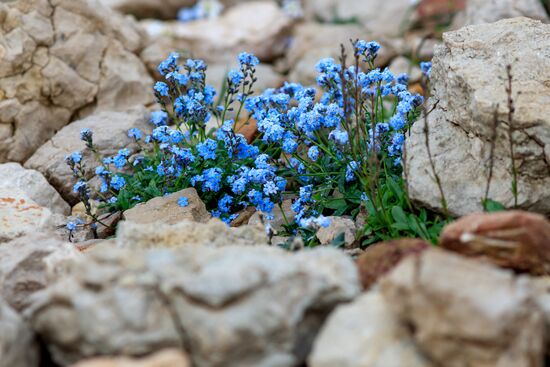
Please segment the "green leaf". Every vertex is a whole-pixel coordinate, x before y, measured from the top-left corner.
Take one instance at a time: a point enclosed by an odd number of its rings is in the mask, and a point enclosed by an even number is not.
[[[347,207],[347,204],[345,199],[334,199],[336,200],[331,200],[327,202],[324,206],[327,208],[335,210],[341,209],[343,207]]]
[[[399,206],[394,206],[391,210],[392,217],[393,217],[396,222],[397,223],[401,223],[405,224],[408,223],[407,217],[405,213],[401,207]]]
[[[482,202],[483,207],[486,212],[497,212],[504,211],[506,210],[505,206],[501,203],[490,199],[487,199]]]

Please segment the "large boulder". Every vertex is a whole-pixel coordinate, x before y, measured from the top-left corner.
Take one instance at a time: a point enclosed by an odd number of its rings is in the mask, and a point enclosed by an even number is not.
[[[70,124],[62,129],[49,141],[37,150],[29,160],[25,163],[25,167],[37,170],[42,173],[57,190],[67,202],[74,206],[78,201],[78,196],[73,192],[72,188],[76,180],[73,176],[71,170],[65,161],[65,157],[75,151],[83,151],[83,163],[89,172],[89,179],[93,176],[95,167],[99,165],[92,152],[85,148],[85,143],[80,140],[80,132],[84,127],[92,130],[94,144],[101,156],[112,155],[116,154],[119,149],[128,148],[132,154],[136,152],[138,148],[134,141],[127,136],[127,131],[131,128],[138,128],[144,131],[150,130],[146,108],[140,107],[124,112],[101,112]]]
[[[55,361],[62,365],[98,355],[116,355],[139,356],[169,347],[186,348],[195,366],[286,366],[299,365],[305,360],[313,340],[326,317],[338,303],[350,301],[359,293],[360,287],[355,266],[346,255],[334,249],[318,249],[294,254],[266,246],[233,246],[218,248],[207,246],[186,246],[176,250],[158,249],[146,251],[105,248],[87,253],[87,259],[59,282],[34,295],[32,308],[27,309],[26,314],[34,329],[46,344]]]
[[[27,169],[23,168],[19,163],[6,163],[0,165],[0,188],[8,189],[9,188],[18,188],[25,192],[36,203],[49,209],[54,213],[66,215],[70,213],[71,209],[69,205],[63,200],[59,194],[48,182],[41,173],[35,170]]]
[[[415,343],[434,364],[451,367],[460,366],[543,366],[545,351],[545,328],[543,314],[536,301],[536,293],[528,277],[516,277],[512,272],[504,270],[445,251],[433,249],[424,252],[418,256],[405,259],[386,277],[380,281],[380,288],[391,309],[402,323],[408,326],[414,336]]]
[[[152,82],[143,64],[136,55],[142,47],[142,36],[136,24],[100,4],[98,0],[18,0],[0,3],[0,161],[24,161],[40,146],[79,113],[85,114],[98,110],[123,110],[133,105],[153,102],[153,98],[148,89]]]
[[[179,9],[193,5],[197,0],[166,0],[162,1],[154,0],[99,0],[104,4],[115,10],[126,14],[130,14],[140,18],[150,18],[171,19],[175,19],[179,10]]]
[[[2,298],[0,298],[0,366],[5,367],[39,367],[39,361],[38,348],[35,341],[33,332],[30,328],[17,313],[6,304]]]
[[[65,242],[49,234],[31,234],[0,245],[0,296],[17,311],[21,311],[29,305],[29,298],[33,293],[46,287],[64,274],[64,270],[71,262],[80,260],[80,254],[72,244]]]
[[[441,179],[449,210],[452,215],[460,216],[480,210],[488,178],[495,112],[497,108],[498,126],[494,152],[494,166],[489,197],[510,207],[515,203],[511,189],[513,179],[512,175],[507,122],[506,65],[511,63],[513,76],[512,95],[515,106],[513,139],[515,147],[515,163],[518,170],[518,200],[520,208],[548,214],[550,209],[550,83],[550,26],[525,18],[516,18],[489,24],[465,27],[461,30],[444,34],[444,44],[436,49],[431,75],[432,95],[428,104],[432,107],[437,101],[437,107],[428,115],[429,139],[436,170]],[[406,144],[406,164],[409,192],[412,199],[425,206],[441,210],[442,206],[439,193],[428,160],[424,131],[425,121],[421,119],[413,126],[411,135]]]
[[[146,357],[139,358],[117,357],[100,357],[78,362],[70,367],[190,367],[190,364],[187,355],[182,351],[175,349],[167,349]]]
[[[289,16],[284,13],[274,1],[255,1],[248,3],[240,4],[230,9],[218,18],[185,23],[175,21],[156,24],[154,33],[150,43],[145,49],[142,54],[147,64],[156,64],[166,58],[171,51],[180,51],[195,58],[201,58],[208,62],[232,62],[239,52],[246,51],[254,54],[262,61],[270,61],[282,55],[286,48],[293,21]],[[243,21],[247,19],[255,21]]]
[[[35,233],[41,231],[52,231],[54,228],[54,218],[50,210],[37,204],[22,190],[15,188],[8,189],[0,188],[0,246],[3,242],[7,242],[30,233]]]

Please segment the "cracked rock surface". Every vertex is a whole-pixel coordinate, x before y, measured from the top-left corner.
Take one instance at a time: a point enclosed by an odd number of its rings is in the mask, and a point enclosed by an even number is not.
[[[265,246],[231,246],[220,248],[201,246],[189,246],[174,250],[160,249],[145,251],[130,249],[106,249],[89,252],[87,260],[54,285],[33,295],[33,304],[26,313],[35,331],[43,338],[56,362],[65,365],[97,355],[116,355],[139,356],[164,348],[175,347],[184,348],[189,354],[195,366],[256,366],[285,366],[300,365],[308,354],[312,340],[329,312],[339,303],[353,299],[360,291],[358,276],[351,259],[334,249],[318,249],[292,254],[279,249]]]
[[[78,116],[83,116],[98,110],[123,110],[137,104],[147,104],[153,101],[149,89],[152,82],[142,62],[136,55],[142,48],[143,38],[135,22],[116,13],[95,0],[17,0],[0,3],[0,162],[9,161],[23,162],[60,129]]]
[[[451,215],[460,216],[481,210],[481,201],[484,197],[489,168],[494,112],[498,108],[498,123],[493,178],[491,183],[490,198],[511,207],[514,201],[511,189],[512,180],[510,159],[507,98],[505,90],[506,65],[511,63],[513,76],[512,93],[516,110],[513,121],[516,166],[518,170],[518,200],[520,208],[545,214],[550,213],[550,25],[525,18],[513,18],[489,24],[466,27],[458,31],[446,33],[443,38],[444,43],[436,49],[431,75],[432,95],[428,103],[433,106],[437,101],[437,106],[428,117],[430,145],[437,172],[441,178],[443,188]],[[406,166],[410,198],[425,206],[441,210],[440,196],[429,165],[424,132],[425,122],[421,118],[412,128],[411,138],[407,139]]]

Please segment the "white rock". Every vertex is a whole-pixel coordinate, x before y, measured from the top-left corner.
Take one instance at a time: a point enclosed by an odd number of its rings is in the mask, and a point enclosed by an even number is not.
[[[50,210],[37,204],[24,192],[16,188],[6,189],[0,187],[0,244],[22,236],[26,234],[33,233],[43,230],[53,230],[53,221],[52,214]]]
[[[550,19],[540,0],[468,0],[466,4],[464,25],[471,25],[495,22],[499,20],[523,16],[549,23]]]
[[[144,132],[149,131],[150,127],[148,112],[142,107],[124,112],[101,112],[70,124],[62,129],[49,141],[37,150],[29,160],[25,163],[25,167],[34,169],[42,173],[48,180],[69,203],[74,205],[78,200],[77,195],[72,191],[72,187],[76,181],[73,177],[70,169],[63,158],[75,151],[83,151],[83,161],[90,179],[94,174],[94,168],[99,165],[92,153],[85,149],[85,143],[80,140],[80,131],[84,128],[90,128],[93,132],[93,141],[102,157],[115,155],[119,149],[128,148],[131,154],[137,152],[137,147],[133,140],[127,137],[127,131],[131,128],[138,128]]]
[[[308,360],[309,367],[365,367],[429,367],[433,366],[421,353],[416,346],[413,339],[405,325],[401,324],[397,316],[391,311],[388,303],[379,292],[375,291],[360,296],[352,303],[340,306],[332,313],[320,332],[315,342],[313,350]]]
[[[328,227],[322,227],[317,230],[316,237],[318,238],[322,245],[328,245],[344,233],[344,242],[347,248],[355,242],[356,228],[355,222],[351,219],[342,217],[331,216],[327,218],[330,219],[330,223]]]
[[[17,188],[23,191],[34,201],[38,204],[49,209],[54,213],[68,215],[71,209],[69,205],[63,200],[59,194],[48,182],[41,173],[35,170],[26,169],[17,163],[0,164],[0,188],[6,189],[13,188]]]
[[[135,54],[142,48],[143,35],[135,23],[112,11],[95,0],[16,0],[0,4],[0,112],[0,162],[11,161],[22,162],[75,116],[103,109],[124,110],[136,104],[145,104],[153,102],[153,96],[149,89],[152,82],[143,64]]]
[[[39,358],[38,347],[35,341],[33,332],[30,328],[16,312],[12,309],[0,297],[0,330],[2,331],[0,334],[0,365],[3,367],[39,367]]]
[[[338,250],[323,248],[294,254],[275,248],[264,246],[233,246],[218,248],[202,246],[187,246],[174,250],[159,249],[146,251],[130,249],[104,249],[89,252],[86,261],[54,285],[33,295],[33,306],[25,312],[34,329],[44,341],[56,362],[65,365],[81,359],[100,354],[133,356],[147,354],[163,348],[184,346],[195,365],[204,367],[269,366],[295,366],[304,362],[314,338],[327,315],[337,304],[351,300],[360,292],[357,272],[352,260]]]
[[[520,208],[546,214],[550,213],[550,165],[544,152],[550,145],[550,87],[541,81],[550,80],[550,26],[525,18],[517,18],[484,25],[471,26],[444,35],[444,45],[436,49],[431,76],[432,94],[429,105],[438,101],[437,107],[429,116],[430,144],[437,172],[441,178],[450,213],[459,216],[482,210],[480,201],[484,198],[489,169],[489,161],[494,111],[498,103],[499,128],[495,149],[494,171],[489,197],[509,207],[513,205],[511,165],[508,138],[506,96],[505,87],[506,65],[511,63],[513,78],[513,96],[516,110],[513,123],[516,130],[514,134],[516,164],[518,168],[518,199]],[[411,135],[406,144],[406,164],[409,193],[412,199],[423,205],[440,210],[442,206],[438,190],[432,176],[424,140],[424,122],[422,118],[413,126]]]

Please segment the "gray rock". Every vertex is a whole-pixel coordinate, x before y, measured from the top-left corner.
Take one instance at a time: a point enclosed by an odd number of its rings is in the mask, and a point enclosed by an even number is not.
[[[65,242],[49,233],[43,234],[31,234],[0,245],[0,296],[17,311],[21,311],[29,305],[29,298],[33,293],[46,287],[64,274],[65,269],[69,263],[80,259],[80,255],[74,245]]]
[[[0,244],[22,236],[29,233],[34,233],[38,231],[49,231],[53,230],[54,220],[50,210],[37,204],[24,192],[16,188],[10,189],[4,189],[0,188]]]
[[[262,61],[270,61],[282,55],[286,48],[293,21],[290,17],[285,14],[274,1],[256,1],[234,6],[217,19],[203,20],[188,23],[172,22],[157,23],[149,44],[142,53],[142,59],[149,65],[156,65],[172,51],[182,51],[196,58],[201,58],[208,62],[233,62],[238,53],[245,51],[253,53]],[[254,21],[242,21],[245,19],[254,19]]]
[[[313,350],[307,361],[310,367],[365,367],[429,367],[433,366],[416,346],[410,332],[407,328],[390,309],[390,305],[378,291],[373,291],[360,296],[350,304],[338,306],[336,310],[331,314],[315,341]]]
[[[464,25],[471,25],[495,22],[499,20],[523,16],[549,23],[550,19],[541,1],[537,0],[468,0],[466,3]]]
[[[265,246],[250,247],[234,246],[219,248],[200,246],[188,246],[173,250],[160,249],[145,251],[114,249],[88,252],[86,261],[57,283],[33,296],[33,306],[26,314],[37,333],[43,338],[56,362],[65,365],[81,359],[99,355],[116,355],[139,356],[167,347],[186,347],[195,366],[285,366],[298,365],[305,360],[314,337],[325,318],[338,303],[349,301],[359,293],[360,289],[357,273],[352,260],[337,250],[324,248],[292,254],[279,249]]]
[[[319,228],[316,233],[316,237],[318,238],[322,245],[328,245],[336,239],[340,235],[344,234],[344,239],[346,248],[353,245],[356,239],[355,236],[357,231],[355,223],[353,220],[348,218],[331,216],[332,217],[327,217],[330,219],[330,223],[328,227],[324,228],[324,227]]]
[[[0,162],[11,161],[23,162],[60,129],[72,120],[73,116],[87,114],[103,109],[124,110],[136,104],[145,104],[153,102],[152,93],[148,90],[152,82],[143,64],[135,54],[142,48],[142,35],[136,24],[100,4],[97,0],[16,0],[0,4],[1,31],[0,36],[0,144]]]
[[[8,189],[9,188],[17,188],[23,191],[34,201],[38,204],[49,209],[54,213],[62,214],[66,215],[70,213],[71,208],[61,197],[57,191],[51,186],[41,173],[35,170],[26,169],[17,163],[0,164],[0,188]]]
[[[151,0],[101,0],[102,3],[117,11],[127,14],[133,15],[139,18],[150,18],[171,19],[175,19],[179,9],[193,5],[197,0],[167,0],[163,1]]]
[[[139,224],[129,221],[120,223],[117,233],[117,245],[122,248],[142,249],[159,248],[172,248],[188,246],[204,246],[219,247],[239,245],[240,246],[250,246],[267,245],[268,239],[263,226],[247,225],[234,228],[228,226],[219,219],[215,218],[206,223],[197,222],[185,220],[174,224],[155,223],[147,224]]]
[[[489,171],[489,162],[494,111],[498,103],[499,130],[495,148],[494,173],[489,197],[509,207],[513,206],[513,196],[511,190],[510,152],[508,140],[507,111],[505,86],[506,64],[513,64],[513,95],[516,111],[514,118],[515,159],[518,170],[518,199],[520,208],[545,214],[550,213],[550,166],[548,156],[550,144],[550,111],[549,86],[540,81],[550,80],[550,26],[525,18],[515,18],[490,24],[467,27],[444,35],[444,45],[436,49],[431,79],[433,97],[429,101],[429,106],[438,101],[437,107],[428,117],[431,149],[437,171],[441,178],[450,213],[459,216],[480,211]],[[406,143],[406,164],[409,193],[413,200],[425,206],[440,210],[442,206],[437,187],[433,179],[424,140],[424,122],[421,118],[413,127],[411,136]]]
[[[187,221],[205,223],[211,218],[211,214],[207,210],[205,205],[199,197],[197,191],[193,188],[188,188],[166,196],[154,198],[144,203],[139,204],[123,213],[124,218],[128,221],[138,224],[149,224],[158,222],[166,224],[175,224],[183,221]],[[182,207],[178,204],[178,200],[183,197],[188,198],[188,206]]]
[[[0,330],[2,331],[0,334],[0,366],[5,367],[37,367],[39,364],[38,348],[34,339],[34,334],[28,325],[24,323],[21,317],[0,298]]]
[[[537,305],[534,292],[529,277],[517,277],[511,272],[474,260],[467,259],[453,253],[435,249],[430,249],[415,257],[406,258],[386,277],[381,280],[380,289],[392,310],[402,322],[413,330],[415,343],[434,364],[452,367],[459,366],[543,366],[545,352],[544,321],[542,312]]]
[[[115,155],[119,149],[128,148],[132,154],[137,151],[137,147],[133,140],[127,137],[127,131],[135,126],[145,132],[150,130],[147,111],[142,107],[123,112],[101,112],[70,124],[62,129],[49,141],[37,150],[29,160],[25,163],[25,167],[37,170],[42,173],[57,190],[67,202],[73,205],[77,203],[78,197],[72,190],[75,180],[70,169],[63,158],[75,151],[83,151],[83,163],[87,167],[89,179],[94,175],[94,169],[98,165],[92,153],[85,147],[85,143],[80,140],[80,131],[84,128],[90,128],[93,132],[93,140],[101,156]]]

